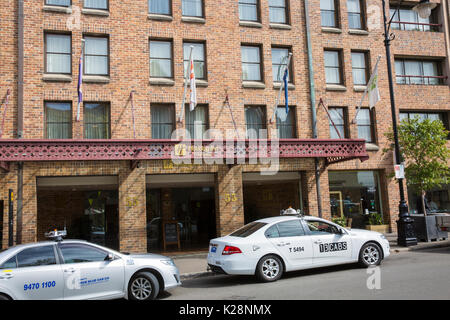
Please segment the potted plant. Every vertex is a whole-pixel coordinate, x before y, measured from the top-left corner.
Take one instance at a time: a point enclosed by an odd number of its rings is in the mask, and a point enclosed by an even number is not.
[[[383,223],[383,218],[381,214],[377,212],[370,212],[368,216],[368,224],[366,224],[366,229],[369,230],[378,232],[383,233],[388,233],[389,231],[389,225]]]
[[[426,191],[440,186],[450,180],[450,170],[447,163],[450,156],[450,151],[447,147],[447,138],[449,133],[445,128],[441,120],[436,120],[432,121],[428,119],[422,120],[417,117],[416,118],[402,121],[399,126],[398,135],[401,152],[404,158],[405,166],[405,176],[408,187],[416,191],[421,198],[422,215],[410,215],[414,220],[414,226],[417,239],[423,241],[435,240],[448,237],[437,227],[436,216],[427,214],[425,200]],[[393,133],[389,131],[386,135],[391,142],[393,141]],[[383,150],[386,152],[394,148],[393,147]]]
[[[343,227],[346,227],[346,218],[344,217],[334,217],[333,219],[332,217],[332,222],[333,222]]]

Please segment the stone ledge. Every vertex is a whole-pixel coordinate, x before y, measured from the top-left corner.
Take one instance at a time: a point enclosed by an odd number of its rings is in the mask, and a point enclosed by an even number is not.
[[[348,33],[350,34],[357,35],[369,35],[369,32],[367,30],[355,29],[349,29]]]
[[[273,85],[273,88],[276,89],[280,89],[282,85],[283,84],[275,82]],[[291,83],[288,83],[288,90],[295,90],[295,85]]]
[[[62,74],[44,74],[42,78],[43,81],[62,82],[71,82],[72,80],[72,75]]]
[[[291,30],[292,28],[292,26],[287,24],[271,23],[269,24],[269,28],[276,29]]]
[[[110,15],[109,11],[108,10],[94,9],[87,8],[83,8],[81,12],[86,15],[93,15],[105,17],[109,17]]]
[[[63,13],[70,14],[72,13],[72,9],[71,7],[67,7],[51,5],[44,5],[43,7],[43,11],[50,12]]]
[[[367,143],[365,144],[366,148],[366,151],[379,151],[379,146],[373,143]]]
[[[355,85],[353,88],[354,91],[357,92],[364,92],[367,88],[367,86],[359,85]]]
[[[196,79],[196,86],[199,87],[208,87],[209,84],[207,80],[200,79]],[[190,81],[186,81],[188,82],[187,84],[189,88],[190,86]]]
[[[266,88],[265,84],[263,82],[251,81],[243,81],[242,86],[244,88],[264,89]]]
[[[147,19],[148,17],[148,20],[168,21],[173,21],[173,17],[168,15],[156,14],[148,14]]]
[[[342,32],[343,31],[339,28],[327,27],[323,27],[321,28],[322,32],[332,33],[341,34]]]
[[[204,24],[206,23],[206,19],[205,18],[197,17],[191,17],[183,16],[181,20],[184,22],[191,23],[195,23]]]
[[[87,75],[83,75],[83,79],[82,77],[83,82],[90,83],[109,83],[110,81],[110,77],[108,76],[97,76]]]
[[[169,86],[173,86],[175,85],[175,81],[173,79],[161,78],[150,78],[149,83],[152,85],[158,85]]]
[[[341,85],[335,85],[327,84],[326,86],[326,90],[329,91],[345,91],[348,89],[345,86]]]
[[[248,21],[240,21],[239,24],[240,26],[247,27],[258,28],[262,28],[263,26],[262,24],[258,22]]]

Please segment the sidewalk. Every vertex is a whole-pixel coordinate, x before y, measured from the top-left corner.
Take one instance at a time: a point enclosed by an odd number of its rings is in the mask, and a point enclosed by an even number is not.
[[[182,280],[194,279],[195,278],[215,275],[211,271],[207,271],[207,260],[206,262],[207,253],[206,251],[193,254],[174,255],[170,256],[172,258],[179,269]],[[435,248],[446,247],[450,246],[450,240],[430,242],[420,242],[418,245],[410,247],[401,247],[397,245],[397,234],[385,234],[390,243],[391,249],[391,254],[398,254],[403,252],[421,250]]]

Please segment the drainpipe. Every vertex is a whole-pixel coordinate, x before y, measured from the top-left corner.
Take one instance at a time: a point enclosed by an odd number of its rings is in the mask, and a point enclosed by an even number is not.
[[[17,97],[18,109],[17,132],[17,139],[23,139],[23,108],[24,86],[24,0],[19,0],[18,3],[18,93]],[[19,161],[17,168],[17,217],[16,221],[17,225],[16,232],[16,244],[20,244],[22,241],[22,227],[23,181],[23,163]]]
[[[310,26],[309,5],[308,0],[304,0],[305,19],[306,31],[307,44],[308,60],[309,78],[310,92],[311,114],[312,124],[313,138],[316,139],[318,138],[317,129],[316,106],[315,88],[314,81],[313,59],[312,54],[312,50],[310,30]],[[322,201],[320,183],[320,173],[319,160],[316,156],[315,161],[315,173],[316,189],[318,205],[318,216],[322,218]]]
[[[450,61],[449,63],[450,55],[450,9],[447,1],[441,1],[442,5],[443,29],[445,38],[447,55],[446,64],[447,74],[446,74],[449,78],[447,79],[447,83],[450,87]]]

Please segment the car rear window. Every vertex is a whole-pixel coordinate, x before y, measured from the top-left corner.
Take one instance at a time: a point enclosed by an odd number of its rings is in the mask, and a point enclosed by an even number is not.
[[[266,225],[266,223],[260,222],[253,222],[246,225],[234,232],[235,233],[230,234],[230,236],[239,237],[247,237],[249,236],[261,228]]]

